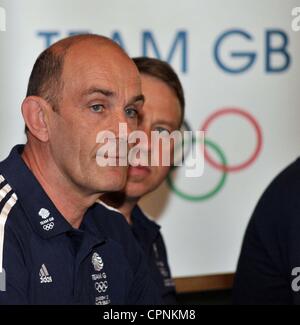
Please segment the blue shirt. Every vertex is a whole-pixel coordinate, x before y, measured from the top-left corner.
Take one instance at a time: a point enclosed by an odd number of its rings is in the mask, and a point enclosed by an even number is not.
[[[96,304],[100,305],[111,304],[155,304],[160,302],[157,290],[150,277],[143,255],[123,217],[112,215],[110,211],[101,209],[99,204],[94,204],[86,213],[79,229],[74,229],[58,211],[32,173],[27,167],[20,155],[24,146],[16,146],[6,160],[0,163],[0,304]],[[97,214],[97,222],[94,221]]]
[[[300,304],[300,188],[300,159],[297,159],[274,179],[262,196],[251,218],[246,231],[236,273],[233,294],[234,303],[241,304]]]
[[[157,285],[164,304],[176,304],[176,294],[175,285],[171,275],[170,267],[169,267],[166,248],[163,238],[160,231],[160,226],[153,221],[149,220],[137,204],[132,213],[132,230],[135,237],[145,253],[148,263],[150,272]]]
[[[163,304],[168,305],[172,305],[177,303],[176,298],[176,291],[174,282],[172,278],[168,261],[166,249],[163,238],[160,231],[160,226],[146,216],[137,204],[132,212],[131,217],[132,224],[131,227],[132,232],[138,243],[144,252],[150,274],[157,287]],[[103,202],[99,201],[100,205],[103,210],[110,209],[112,214],[119,215],[125,220],[125,218],[119,210],[107,205]],[[113,229],[111,229],[109,234],[113,234]],[[106,225],[105,228],[110,227]]]

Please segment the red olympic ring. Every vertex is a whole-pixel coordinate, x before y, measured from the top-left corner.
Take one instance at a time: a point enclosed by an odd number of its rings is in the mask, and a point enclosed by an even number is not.
[[[246,168],[254,162],[257,158],[262,148],[262,133],[261,128],[256,120],[252,115],[245,111],[241,109],[237,108],[225,108],[217,111],[210,115],[204,122],[200,130],[207,131],[208,127],[214,119],[218,118],[222,115],[231,114],[239,115],[247,119],[251,123],[255,130],[257,139],[256,142],[256,146],[254,151],[252,155],[244,162],[237,165],[225,165],[215,162],[209,155],[205,147],[204,149],[205,159],[214,167],[219,170],[226,172],[236,172]]]

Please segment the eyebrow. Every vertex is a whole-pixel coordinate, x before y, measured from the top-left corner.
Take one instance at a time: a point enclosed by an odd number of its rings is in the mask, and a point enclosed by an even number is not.
[[[173,122],[168,122],[163,120],[159,120],[154,123],[157,125],[164,125],[168,126],[172,128],[175,128],[176,130],[176,126],[175,122],[171,121]]]
[[[129,100],[128,104],[127,105],[133,104],[139,101],[145,102],[145,96],[142,94],[135,96]]]
[[[91,95],[95,93],[99,93],[107,97],[114,97],[116,94],[112,91],[109,90],[96,87],[92,87],[88,89],[83,91],[81,94],[82,96],[86,96]]]
[[[86,90],[81,93],[82,96],[86,96],[91,95],[95,93],[99,93],[107,97],[115,97],[116,95],[116,93],[107,89],[104,89],[96,87],[92,87]],[[142,94],[135,96],[129,100],[129,101],[127,105],[133,104],[139,101],[145,102],[145,96]]]

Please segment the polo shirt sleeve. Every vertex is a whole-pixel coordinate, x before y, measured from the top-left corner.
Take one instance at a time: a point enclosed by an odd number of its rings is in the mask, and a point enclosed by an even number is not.
[[[27,304],[29,303],[28,298],[27,291],[29,276],[27,269],[24,262],[21,246],[14,233],[12,229],[6,224],[5,228],[3,248],[3,265],[0,282],[0,305],[6,305]]]

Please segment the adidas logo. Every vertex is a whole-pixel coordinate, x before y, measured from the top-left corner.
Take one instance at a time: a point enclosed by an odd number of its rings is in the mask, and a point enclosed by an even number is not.
[[[50,276],[46,267],[44,263],[41,267],[39,274],[40,278],[40,283],[52,283],[52,277]]]

